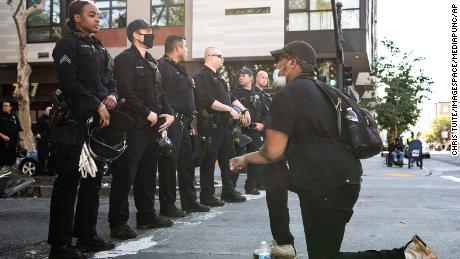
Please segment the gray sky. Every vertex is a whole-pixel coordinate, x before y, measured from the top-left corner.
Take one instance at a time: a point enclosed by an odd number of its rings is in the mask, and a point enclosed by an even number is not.
[[[378,0],[377,7],[377,33],[380,41],[385,37],[395,42],[398,47],[405,52],[413,51],[413,55],[426,58],[420,66],[433,80],[431,99],[428,103],[443,101],[450,101],[450,86],[449,82],[450,76],[450,46],[451,6],[454,2],[459,7],[460,0],[442,0],[438,1],[420,0]]]

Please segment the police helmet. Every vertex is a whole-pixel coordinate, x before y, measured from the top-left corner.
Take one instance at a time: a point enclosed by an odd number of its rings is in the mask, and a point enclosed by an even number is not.
[[[126,140],[126,133],[118,131],[111,128],[107,128],[93,127],[90,131],[87,143],[90,152],[92,157],[97,160],[102,162],[111,163],[122,155],[125,151],[127,147]]]

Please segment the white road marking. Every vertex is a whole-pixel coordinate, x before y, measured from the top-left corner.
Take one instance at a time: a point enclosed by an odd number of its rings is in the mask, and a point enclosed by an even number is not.
[[[140,251],[154,246],[158,243],[154,241],[152,241],[153,237],[154,236],[147,236],[149,237],[140,238],[142,239],[132,241],[124,242],[115,247],[113,250],[109,251],[105,251],[99,252],[94,255],[94,258],[110,258],[127,255],[132,255],[136,254]]]
[[[99,252],[94,255],[94,258],[112,258],[127,255],[132,255],[137,254],[141,251],[157,245],[157,242],[153,241],[153,235],[145,237],[139,239],[121,243],[112,250]],[[192,218],[186,221],[182,221],[178,220],[174,221],[175,225],[181,227],[193,226],[201,224],[201,223],[224,213],[222,207],[217,208],[213,208],[209,213],[199,213],[192,215]],[[249,200],[253,200],[262,198],[266,196],[266,192],[261,190],[259,195],[243,195]]]
[[[456,182],[460,182],[460,178],[459,178],[452,176],[441,176],[442,178]]]

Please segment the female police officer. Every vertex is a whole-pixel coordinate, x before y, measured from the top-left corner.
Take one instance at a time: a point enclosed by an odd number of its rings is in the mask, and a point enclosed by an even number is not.
[[[437,258],[425,244],[416,236],[405,246],[391,250],[355,252],[345,253],[340,252],[340,248],[343,238],[346,224],[350,219],[353,213],[353,207],[359,196],[362,168],[359,160],[340,143],[335,140],[338,132],[335,114],[328,99],[314,83],[316,52],[310,45],[302,41],[294,41],[286,45],[281,49],[270,52],[276,61],[275,67],[279,69],[279,75],[285,76],[288,83],[273,99],[271,107],[270,123],[266,133],[266,140],[263,147],[258,151],[234,158],[230,162],[230,170],[240,170],[249,163],[260,164],[266,164],[282,159],[285,155],[288,162],[289,172],[295,190],[298,194],[300,202],[305,235],[310,259],[361,258],[406,258]]]
[[[90,116],[97,115],[101,127],[109,126],[110,118],[108,110],[113,109],[116,105],[117,92],[111,74],[111,67],[113,63],[107,51],[92,34],[99,31],[100,15],[98,8],[90,1],[81,0],[70,3],[68,10],[68,18],[67,23],[70,33],[62,37],[56,44],[53,55],[61,90],[69,107],[69,114],[66,120],[54,129],[51,137],[53,161],[58,175],[54,183],[51,201],[48,243],[51,244],[50,258],[87,258],[80,250],[95,251],[107,250],[114,247],[113,243],[105,241],[96,234],[96,226],[99,203],[99,192],[101,184],[102,173],[100,169],[95,178],[81,178],[78,171],[79,159],[85,136],[85,122]],[[71,247],[72,237],[78,237],[77,248]],[[74,218],[74,208],[78,185],[80,185],[78,192],[78,199]]]

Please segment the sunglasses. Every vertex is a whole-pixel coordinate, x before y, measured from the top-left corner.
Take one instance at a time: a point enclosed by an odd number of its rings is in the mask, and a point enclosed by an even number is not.
[[[211,54],[208,56],[212,56],[219,57],[217,58],[223,59],[223,56],[220,54]]]

